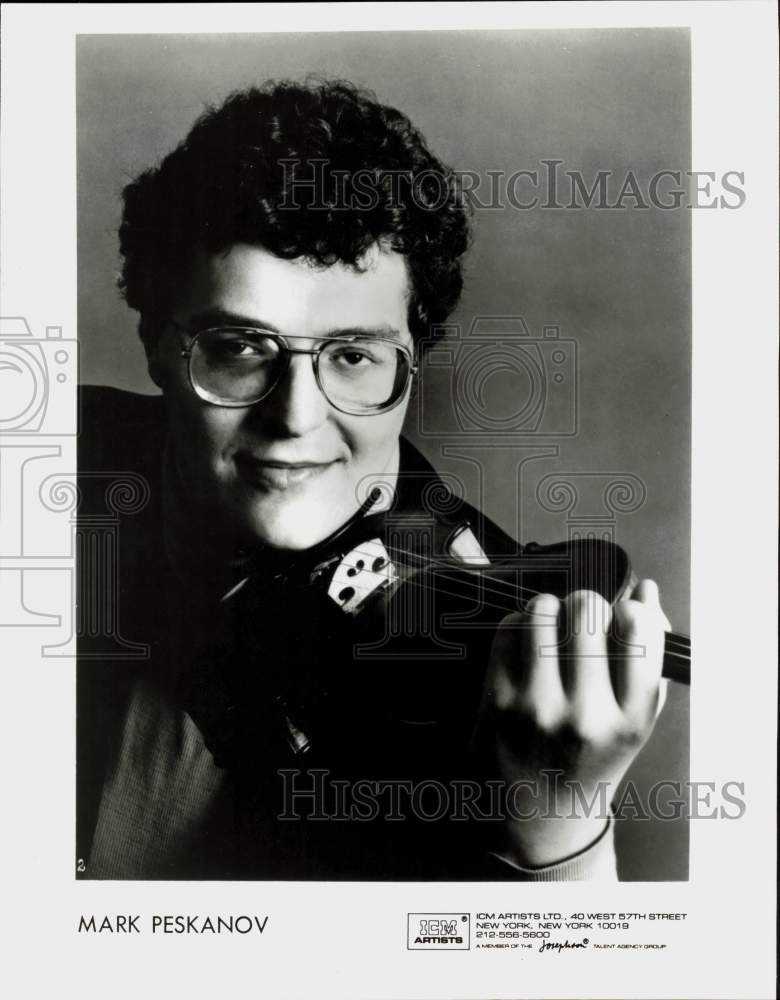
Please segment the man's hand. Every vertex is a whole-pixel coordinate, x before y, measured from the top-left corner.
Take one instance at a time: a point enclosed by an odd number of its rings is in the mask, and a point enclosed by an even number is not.
[[[562,601],[546,593],[533,598],[523,614],[510,615],[498,629],[492,649],[474,748],[483,778],[500,779],[508,785],[522,782],[513,798],[513,810],[531,818],[507,820],[496,852],[521,866],[541,866],[554,863],[585,849],[603,833],[607,822],[605,813],[617,785],[652,731],[659,707],[664,631],[670,627],[661,609],[656,584],[646,579],[612,609],[604,599],[590,591],[576,591]]]

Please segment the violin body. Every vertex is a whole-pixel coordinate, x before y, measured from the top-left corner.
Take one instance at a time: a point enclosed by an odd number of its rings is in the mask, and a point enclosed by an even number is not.
[[[266,757],[281,741],[293,757],[350,762],[358,746],[364,758],[375,748],[395,745],[400,727],[406,742],[410,737],[448,745],[465,744],[475,721],[495,630],[508,614],[522,610],[533,595],[549,592],[561,598],[576,590],[592,590],[613,604],[631,591],[636,581],[626,551],[604,539],[581,539],[550,545],[527,544],[517,555],[489,562],[465,522],[436,522],[439,537],[430,545],[408,546],[408,520],[390,525],[382,514],[356,517],[333,538],[274,575],[253,575],[228,603],[225,633],[239,637],[224,665],[195,677],[186,697],[190,712],[204,731],[217,762],[252,756]],[[667,636],[663,676],[688,684],[690,647],[683,637]],[[249,755],[245,743],[248,732],[255,746]]]

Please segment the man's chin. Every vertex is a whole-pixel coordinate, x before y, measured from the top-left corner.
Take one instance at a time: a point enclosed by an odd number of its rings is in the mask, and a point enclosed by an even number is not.
[[[343,518],[325,521],[322,520],[323,511],[321,507],[316,513],[302,510],[298,516],[251,518],[245,526],[250,540],[253,544],[279,551],[299,552],[312,548],[334,533],[349,516],[345,514]]]

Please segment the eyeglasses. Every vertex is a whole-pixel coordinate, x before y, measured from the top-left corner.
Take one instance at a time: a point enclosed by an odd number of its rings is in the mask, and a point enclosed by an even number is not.
[[[412,350],[393,341],[366,335],[355,335],[323,340],[314,349],[295,348],[289,342],[313,339],[281,335],[263,330],[237,326],[225,326],[205,329],[195,333],[171,320],[171,325],[193,337],[180,356],[188,358],[188,376],[193,389],[202,400],[225,407],[244,407],[258,402],[270,395],[287,371],[292,353],[311,355],[314,374],[319,389],[331,405],[340,412],[352,415],[366,415],[384,412],[398,405],[417,370]]]

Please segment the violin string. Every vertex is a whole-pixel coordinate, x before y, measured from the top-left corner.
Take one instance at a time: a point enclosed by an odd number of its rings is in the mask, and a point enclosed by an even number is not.
[[[471,584],[472,588],[482,593],[489,593],[514,599],[518,595],[528,594],[527,601],[541,593],[528,588],[517,587],[511,583],[480,575],[479,579],[483,581],[489,580],[493,587],[487,586],[484,582]],[[432,565],[437,572],[437,578],[459,583],[463,586],[467,581],[462,577],[448,577],[441,567],[410,551],[399,547],[385,546],[390,550],[405,556],[418,559],[421,564]],[[676,646],[688,653],[691,645],[689,637],[671,631],[666,633],[666,648]],[[464,573],[477,570],[476,576],[479,576],[479,569],[484,567],[470,567],[464,563],[462,567]],[[450,570],[457,570],[461,567],[448,564],[446,568]],[[498,610],[502,609],[503,605],[486,605]],[[485,566],[485,570],[505,567]],[[519,610],[515,607],[506,610]],[[513,569],[511,565],[505,568]]]
[[[498,583],[505,588],[501,590],[457,577],[448,577],[445,572],[441,572],[441,565],[437,574],[437,579],[462,584],[480,593],[487,593],[509,598],[515,598],[519,595],[527,594],[527,601],[541,593],[525,588],[513,588],[502,581],[491,580],[492,585]],[[510,607],[500,604],[485,603],[485,607],[492,609],[508,612],[520,610],[516,607]],[[430,561],[409,552],[403,552],[404,555],[419,559],[421,567],[431,565]],[[375,553],[356,548],[351,551],[370,559],[375,557]],[[408,579],[403,582],[424,589],[431,589],[429,585]],[[389,572],[385,575],[378,571],[372,570],[373,575],[384,575],[386,582],[395,579]],[[447,596],[459,597],[463,595],[441,590]],[[463,570],[468,571],[469,567],[464,565]],[[452,570],[459,567],[447,567]]]
[[[679,650],[673,648],[674,644],[673,633],[665,633],[665,655],[670,655],[679,660],[690,662],[690,658],[687,654],[684,644],[680,644],[683,649]],[[409,580],[405,580],[404,584],[421,588],[427,590],[431,589],[428,585],[416,582],[413,579]],[[491,604],[485,604],[484,606],[492,610],[497,610],[502,612],[508,610],[503,605]],[[462,595],[447,591],[437,587],[436,591],[446,596],[461,597]],[[552,616],[543,616],[546,617],[554,617]]]
[[[471,567],[466,564],[461,566],[449,564],[444,565],[435,563],[408,550],[404,550],[398,547],[386,546],[387,549],[417,560],[421,566],[430,566],[436,571],[437,579],[458,583],[480,593],[490,593],[515,599],[517,595],[527,594],[529,600],[540,593],[529,588],[516,587],[510,583],[478,574],[480,569],[505,568],[500,566]],[[667,632],[668,641],[674,642],[683,647],[690,647],[690,640],[685,636]],[[375,558],[375,553],[355,548],[353,552],[371,558]],[[456,571],[462,569],[464,575],[456,577],[448,576],[445,570]],[[481,582],[471,582],[465,575],[476,570],[474,574]],[[499,610],[504,610],[504,605],[486,605]],[[519,610],[515,607],[505,609],[508,611]],[[485,581],[489,580],[494,586],[488,586]],[[461,596],[453,593],[448,596]],[[417,586],[426,586],[424,583]]]
[[[441,564],[438,568],[436,563],[412,552],[398,547],[387,546],[388,550],[410,558],[416,558],[421,565],[433,565],[434,569],[439,568],[443,565],[449,570],[456,570],[461,569],[465,572],[472,570],[478,571],[483,568],[487,570],[494,569],[522,569],[521,565],[514,568],[511,564],[507,565],[470,566],[466,563],[459,565],[455,564]],[[525,600],[529,600],[542,593],[526,587],[522,587],[512,583],[492,578],[482,578],[491,580],[492,587],[485,586],[484,589],[497,595],[506,596],[513,599],[517,595],[528,595]]]
[[[490,581],[493,586],[481,588],[498,595],[514,598],[518,595],[527,595],[526,600],[539,596],[540,592],[506,583],[502,581],[494,579]],[[400,547],[383,544],[384,548],[390,552],[398,554],[407,558],[416,560],[421,569],[432,565],[437,568],[431,559]],[[462,568],[464,572],[471,570],[490,569],[491,567],[470,566],[464,562],[461,567],[457,565],[447,565],[447,569],[457,569]],[[370,558],[374,558],[375,554],[356,548],[351,551]],[[438,569],[443,568],[440,563]],[[478,583],[473,585],[479,587]]]
[[[685,652],[681,652],[670,647],[669,639],[671,634],[666,634],[664,649],[664,656],[673,659],[678,662],[690,664],[690,657]],[[419,588],[427,591],[431,589],[428,585],[416,582],[412,579],[408,579],[403,582],[405,586],[410,586]],[[452,593],[437,586],[436,591],[446,596],[461,597],[462,595]],[[499,605],[485,605],[492,610],[506,611],[506,607]],[[495,623],[497,628],[499,623]]]
[[[424,557],[398,547],[385,546],[386,550],[397,552],[409,558],[417,560],[422,567],[432,565],[437,572],[437,579],[458,584],[474,593],[481,595],[490,594],[513,599],[514,605],[518,595],[528,594],[527,601],[541,593],[527,588],[517,587],[499,580],[491,579],[491,584],[497,584],[504,589],[486,586],[484,582],[487,578],[483,576],[479,577],[482,583],[472,582],[466,578],[466,574],[476,568],[463,564],[464,575],[459,577],[448,576],[441,566],[437,566]],[[684,659],[690,651],[690,641],[687,637],[670,632],[666,634],[665,646],[667,653]],[[506,613],[519,610],[516,606],[508,607],[504,604],[483,601],[482,606],[492,610],[502,611]],[[413,579],[406,579],[403,583],[425,590],[433,589],[429,584],[418,582]],[[371,558],[375,558],[375,553],[356,548],[351,552]],[[445,596],[461,597],[464,595],[451,592],[438,587],[438,591]],[[389,582],[394,579],[389,572],[385,574],[372,570],[375,575],[380,576],[384,575],[384,579]],[[447,565],[447,570],[456,570],[460,567]],[[491,567],[484,567],[487,571]]]
[[[488,578],[484,576],[479,577],[481,583],[467,581],[464,576],[456,577],[450,577],[444,572],[442,567],[410,551],[391,546],[387,548],[416,560],[422,565],[432,565],[437,572],[437,579],[458,583],[462,586],[467,586],[481,594],[491,593],[504,597],[510,597],[514,600],[518,594],[527,594],[531,597],[536,596],[539,592],[524,588],[515,587],[511,584],[491,578],[490,582],[504,588],[500,590],[495,587],[486,586],[484,582]],[[666,634],[666,646],[670,647],[676,645],[685,651],[690,651],[690,641],[687,637],[670,632]],[[519,610],[515,607],[508,608],[501,604],[484,604],[491,609],[510,611]],[[370,557],[376,555],[356,548],[353,552]],[[447,596],[463,596],[442,590],[441,592]],[[463,568],[464,572],[475,569],[464,564]],[[431,586],[417,582],[415,586],[422,587]],[[458,569],[461,567],[448,565],[447,569]],[[407,579],[406,583],[413,582]]]

